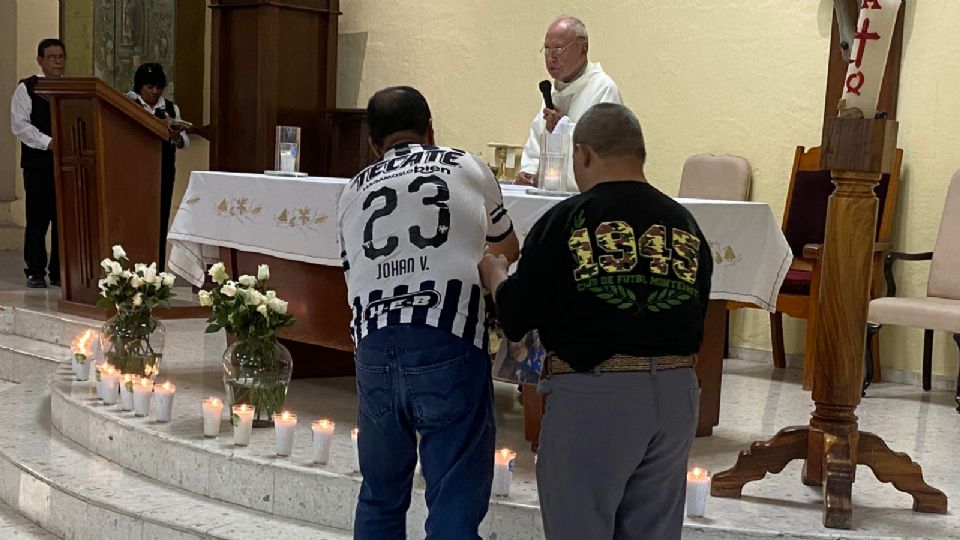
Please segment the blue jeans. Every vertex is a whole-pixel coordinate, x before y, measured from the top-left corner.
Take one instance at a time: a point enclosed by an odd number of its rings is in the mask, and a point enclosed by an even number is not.
[[[355,518],[354,539],[385,540],[406,538],[406,512],[410,504],[412,483],[417,457],[417,433],[420,437],[420,460],[426,487],[427,518],[425,527],[428,539],[479,539],[478,527],[487,512],[492,481],[495,432],[490,359],[485,352],[446,331],[426,326],[400,325],[378,330],[361,340],[356,351],[360,467],[363,477]]]

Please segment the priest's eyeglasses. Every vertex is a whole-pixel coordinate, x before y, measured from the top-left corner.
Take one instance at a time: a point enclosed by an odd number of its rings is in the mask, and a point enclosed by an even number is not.
[[[551,57],[549,56],[557,57],[561,56],[570,46],[578,42],[580,38],[573,39],[574,40],[562,47],[547,47],[545,46],[541,47],[540,52],[546,56]]]

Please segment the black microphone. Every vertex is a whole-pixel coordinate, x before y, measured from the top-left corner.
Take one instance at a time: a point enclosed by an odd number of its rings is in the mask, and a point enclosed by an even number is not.
[[[539,89],[543,97],[546,108],[551,109],[555,109],[554,105],[552,101],[552,94],[551,96],[552,85],[549,80],[544,80],[539,83]]]

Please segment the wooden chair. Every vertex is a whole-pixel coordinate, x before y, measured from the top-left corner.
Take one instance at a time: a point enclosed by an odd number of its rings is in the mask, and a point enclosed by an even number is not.
[[[749,200],[752,178],[751,168],[748,162],[740,156],[730,155],[696,154],[689,157],[684,164],[682,172],[678,196],[682,198],[690,198],[745,201]]]
[[[804,387],[809,388],[812,382],[820,277],[820,256],[824,235],[828,200],[834,189],[830,171],[820,169],[820,147],[805,150],[801,145],[796,151],[785,208],[782,229],[795,257],[778,294],[777,311],[770,315],[771,337],[775,367],[785,367],[782,319],[783,314],[807,320],[806,342],[804,365]],[[886,253],[889,249],[899,186],[903,149],[897,149],[891,173],[883,175],[876,191],[879,201],[876,242],[874,252],[874,276],[871,297],[875,298],[883,294],[883,281],[879,271]],[[734,307],[753,307],[745,303]]]
[[[960,266],[960,170],[953,175],[947,195],[934,251],[916,254],[892,252],[887,256],[884,271],[887,282],[887,296],[870,301],[867,334],[869,338],[875,337],[884,324],[924,328],[924,342],[922,370],[922,384],[925,392],[931,389],[931,375],[933,332],[937,330],[951,332],[956,343],[960,348],[960,275],[957,271]],[[896,287],[892,270],[893,262],[931,260],[926,297],[920,298],[895,297]],[[873,365],[879,358],[872,358],[868,348],[864,391],[873,379]],[[960,374],[958,380],[955,399],[960,413]]]

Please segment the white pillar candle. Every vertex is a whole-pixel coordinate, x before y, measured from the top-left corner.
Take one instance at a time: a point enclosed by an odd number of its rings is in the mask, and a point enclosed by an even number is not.
[[[102,398],[104,405],[110,405],[116,404],[119,399],[119,385],[122,374],[111,367],[102,371],[101,376]]]
[[[561,191],[561,178],[559,169],[552,167],[548,167],[545,172],[543,184],[540,188],[546,191],[556,192]]]
[[[492,495],[497,496],[505,497],[509,496],[512,480],[514,462],[517,455],[514,451],[505,448],[495,452],[493,483],[492,481]]]
[[[360,472],[360,468],[359,451],[358,445],[359,429],[354,427],[351,431],[351,435],[353,450],[353,470],[356,472]]]
[[[699,467],[695,467],[687,472],[686,505],[686,515],[694,517],[700,517],[704,516],[706,503],[710,492],[711,476],[706,469]]]
[[[124,374],[120,384],[119,394],[120,398],[120,409],[124,411],[130,411],[134,409],[134,388],[136,384],[140,379],[139,375],[129,374]]]
[[[204,437],[216,437],[219,435],[223,406],[223,402],[218,398],[212,397],[202,401],[203,433]]]
[[[329,460],[330,450],[335,427],[335,423],[327,419],[320,419],[311,424],[313,439],[313,461],[317,464],[326,464]]]
[[[97,398],[103,400],[104,398],[104,386],[102,382],[103,373],[109,369],[116,369],[110,364],[106,362],[97,366],[96,367],[95,377],[96,385],[96,394]]]
[[[173,403],[175,395],[176,386],[168,381],[160,385],[154,385],[154,391],[153,416],[156,421],[162,423],[170,422],[172,415]]]
[[[254,417],[255,407],[245,404],[232,405],[232,413],[231,422],[233,426],[234,434],[234,444],[237,446],[248,446],[252,429],[252,422]]]
[[[275,445],[276,455],[285,457],[291,455],[297,422],[297,416],[286,410],[281,413],[275,413],[273,416],[275,427]]]
[[[90,369],[90,365],[96,361],[94,357],[94,344],[98,341],[97,333],[92,329],[87,329],[72,340],[71,345],[72,356],[71,365],[74,375],[78,381],[85,381],[89,379]]]
[[[135,416],[142,417],[150,415],[150,406],[154,384],[150,379],[144,377],[139,379],[133,386],[133,394],[134,410]]]

